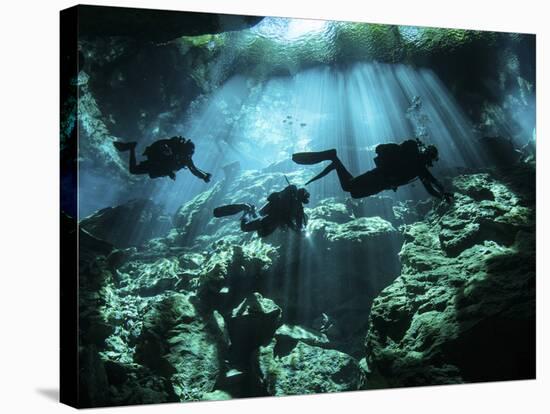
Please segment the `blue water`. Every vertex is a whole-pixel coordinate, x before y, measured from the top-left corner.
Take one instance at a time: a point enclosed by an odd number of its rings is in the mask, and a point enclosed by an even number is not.
[[[452,168],[478,165],[482,162],[474,147],[474,133],[472,125],[451,94],[434,72],[428,69],[417,69],[400,64],[359,63],[343,69],[326,66],[302,71],[291,77],[278,77],[259,83],[239,75],[230,78],[204,102],[189,113],[182,134],[196,142],[195,163],[203,169],[214,173],[213,181],[223,178],[221,167],[233,161],[239,161],[243,169],[258,169],[289,158],[293,152],[337,148],[342,160],[355,175],[374,167],[372,150],[380,143],[397,142],[420,135],[426,142],[438,146],[441,161],[434,168],[435,175],[441,166]],[[180,207],[182,199],[187,199],[205,189],[205,184],[188,173],[180,172],[176,181],[164,180],[151,195],[165,204],[168,211]],[[321,197],[338,186],[336,176],[331,176],[313,185]],[[394,197],[408,199],[418,192],[415,187],[404,187]],[[415,97],[420,97],[421,106],[415,110],[411,106]]]

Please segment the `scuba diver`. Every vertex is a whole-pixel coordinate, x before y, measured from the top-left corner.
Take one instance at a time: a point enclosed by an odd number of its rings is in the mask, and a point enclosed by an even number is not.
[[[391,143],[378,145],[375,150],[377,155],[374,160],[377,167],[354,178],[340,160],[335,149],[319,152],[311,152],[295,153],[292,157],[293,161],[299,164],[309,165],[327,161],[332,161],[323,171],[308,181],[306,185],[323,177],[332,171],[336,170],[342,189],[350,193],[353,198],[361,198],[376,194],[384,190],[392,189],[396,191],[399,186],[405,185],[418,178],[429,193],[433,196],[451,203],[454,195],[445,191],[441,183],[429,172],[428,167],[432,167],[434,161],[438,161],[438,149],[432,145],[426,146],[419,140],[410,139],[399,144]]]
[[[189,168],[190,172],[207,183],[210,181],[211,175],[197,168],[194,164],[192,158],[195,148],[194,143],[189,139],[184,138],[180,136],[175,136],[171,138],[158,140],[146,148],[143,154],[148,159],[137,164],[135,155],[136,142],[114,142],[115,147],[119,152],[130,151],[129,166],[129,172],[132,174],[148,174],[150,178],[155,178],[167,176],[174,180],[176,179],[175,172],[183,168]]]
[[[214,209],[213,215],[218,218],[236,214],[242,212],[244,213],[241,219],[241,230],[244,232],[256,231],[259,237],[265,237],[273,233],[278,227],[285,228],[289,228],[298,233],[307,225],[307,217],[304,212],[303,205],[309,203],[309,192],[303,188],[298,188],[294,185],[289,184],[286,188],[278,192],[274,192],[267,197],[267,202],[257,213],[255,206],[251,204],[232,204],[218,207]]]

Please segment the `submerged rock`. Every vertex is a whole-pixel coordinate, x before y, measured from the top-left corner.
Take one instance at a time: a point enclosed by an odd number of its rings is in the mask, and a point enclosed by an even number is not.
[[[264,239],[240,231],[238,217],[214,220],[210,208],[220,203],[258,200],[273,186],[279,189],[286,183],[281,172],[245,172],[186,203],[176,217],[177,226],[164,237],[153,238],[140,246],[123,250],[89,251],[81,268],[83,347],[98,350],[104,369],[89,387],[108,390],[108,399],[122,404],[161,401],[176,401],[355,390],[369,388],[530,377],[533,367],[530,353],[534,326],[534,238],[533,195],[520,192],[522,180],[485,174],[461,175],[452,180],[456,197],[453,205],[428,200],[393,204],[387,220],[379,216],[361,216],[361,207],[341,197],[322,199],[306,210],[310,220],[303,234],[279,230]],[[385,200],[375,202],[382,212]],[[302,177],[298,171],[291,179]]]
[[[396,235],[397,232],[390,223],[378,217],[362,217],[343,224],[333,225],[327,226],[325,236],[329,241],[334,242],[342,241],[356,243],[361,243],[374,240],[378,238],[391,237],[392,235]]]
[[[78,318],[79,328],[79,337],[80,343],[83,348],[90,346],[101,350],[106,340],[115,330],[115,325],[109,319],[105,312],[110,305],[109,297],[110,293],[109,285],[113,283],[113,274],[107,267],[106,261],[103,255],[91,259],[86,255],[82,255],[79,259],[80,264],[79,269],[79,300],[78,304],[79,308]]]
[[[274,351],[278,340],[273,340],[268,346],[259,348],[259,365],[261,378],[269,394],[274,396],[348,391],[357,390],[364,386],[364,375],[356,360],[344,353],[334,350],[317,347],[298,341],[296,345],[289,353],[280,356]]]
[[[393,212],[396,222],[400,224],[411,224],[423,220],[426,216],[432,209],[434,206],[434,199],[428,199],[426,200],[416,201],[408,200],[404,202],[400,202],[392,207]]]
[[[279,325],[282,313],[281,308],[271,300],[267,298],[263,298],[261,294],[254,293],[246,298],[239,306],[232,311],[229,323],[229,332],[233,349],[236,353],[247,355],[254,349],[268,342]]]
[[[191,286],[195,288],[204,306],[227,310],[241,302],[245,296],[257,291],[262,282],[262,278],[273,263],[273,259],[276,255],[276,250],[270,245],[256,240],[249,243],[238,245],[222,242],[212,247],[216,249],[206,256],[201,264],[195,271],[191,272],[194,276],[191,280]]]
[[[535,259],[535,240],[532,210],[522,204],[522,199],[505,186],[486,175],[471,175],[456,178],[454,182],[458,192],[455,204],[449,209],[433,213],[429,219],[406,227],[404,244],[400,254],[403,267],[401,275],[374,300],[370,316],[366,345],[368,365],[372,371],[369,381],[371,387],[405,386],[530,378],[534,378]]]
[[[476,174],[469,176],[459,176],[452,182],[458,191],[454,204],[441,218],[440,225],[440,237],[441,246],[448,255],[455,256],[467,248],[487,240],[493,240],[505,245],[510,245],[513,241],[518,230],[527,228],[531,224],[530,210],[526,207],[520,205],[520,199],[511,192],[505,185],[501,184],[490,178],[488,174]]]
[[[277,342],[277,353],[282,354],[286,353],[285,350],[289,350],[295,347],[298,341],[314,346],[325,347],[329,346],[329,341],[326,335],[322,333],[313,331],[314,330],[298,326],[285,324],[277,329],[274,336]]]
[[[130,201],[124,204],[114,207],[107,207],[85,218],[80,221],[80,226],[93,236],[111,243],[115,246],[120,248],[124,248],[132,246],[138,246],[151,239],[165,234],[171,226],[169,219],[163,215],[161,207],[150,200],[142,199]]]
[[[336,223],[344,223],[354,219],[354,214],[343,201],[334,197],[330,197],[319,202],[314,208],[310,208],[306,210],[310,221],[320,220],[324,220]]]
[[[121,285],[120,294],[127,294],[131,293],[139,295],[143,297],[158,295],[170,290],[175,290],[177,285],[180,280],[180,276],[183,271],[179,266],[179,261],[175,258],[163,258],[157,260],[152,263],[140,263],[132,262],[122,267],[119,271],[119,285]]]
[[[233,398],[230,394],[224,391],[218,390],[214,390],[214,391],[204,394],[202,399],[204,400],[211,401],[215,401],[228,400],[232,398]]]
[[[288,324],[312,326],[314,319],[327,312],[335,322],[330,334],[349,352],[358,353],[365,327],[356,323],[356,314],[368,314],[372,299],[399,274],[400,269],[397,255],[402,243],[402,235],[391,223],[379,217],[356,217],[353,208],[345,197],[324,199],[305,209],[310,223],[301,235],[288,231],[278,230],[268,237],[261,239],[252,233],[243,233],[240,229],[238,216],[214,220],[210,215],[213,207],[220,204],[263,200],[272,190],[281,190],[287,182],[282,173],[264,170],[259,172],[245,171],[230,182],[222,183],[215,193],[206,192],[184,205],[178,214],[178,235],[163,240],[173,250],[196,229],[201,229],[201,234],[194,239],[193,252],[201,249],[205,252],[200,266],[193,271],[189,288],[196,289],[202,305],[218,310],[227,318],[232,310],[249,294],[256,292],[273,300],[284,309]],[[291,182],[303,180],[308,171],[299,170],[286,175]]]
[[[199,225],[208,222],[212,217],[212,211],[216,204],[220,198],[220,192],[222,189],[222,183],[218,183],[211,188],[201,193],[188,202],[183,205],[176,213],[173,220],[175,226],[186,240],[191,241],[193,236],[196,236],[199,231]]]
[[[219,345],[221,341],[213,335],[204,319],[200,317],[189,295],[174,293],[157,302],[145,316],[140,337],[138,338],[135,353],[135,360],[159,375],[170,380],[176,395],[182,400],[188,400],[201,399],[203,394],[213,391],[220,370]]]

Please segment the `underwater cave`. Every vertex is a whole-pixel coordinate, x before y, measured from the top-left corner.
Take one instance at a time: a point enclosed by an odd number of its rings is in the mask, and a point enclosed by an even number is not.
[[[84,24],[80,30],[78,76],[70,81],[78,88],[78,99],[63,108],[62,152],[78,144],[78,211],[65,211],[64,220],[77,220],[80,228],[80,352],[83,404],[88,406],[133,404],[329,392],[379,388],[535,378],[535,35],[285,18],[204,15],[194,22],[188,13],[160,14],[154,30],[138,35],[123,10],[110,18],[128,20],[117,33]],[[430,170],[454,196],[452,204],[432,197],[419,181],[358,199],[342,191],[336,172],[308,185],[307,224],[301,233],[282,228],[265,237],[240,230],[239,216],[215,218],[212,211],[221,204],[248,203],[261,207],[269,195],[293,184],[300,188],[326,165],[300,165],[291,161],[292,153],[337,149],[340,160],[354,176],[375,168],[376,146],[415,138],[438,148],[439,159]],[[118,152],[113,142],[136,142],[137,161],[144,161],[143,151],[156,140],[183,135],[195,143],[194,165],[212,174],[208,183],[182,168],[174,178],[129,174],[127,152]],[[91,6],[89,14],[101,22],[102,15]]]

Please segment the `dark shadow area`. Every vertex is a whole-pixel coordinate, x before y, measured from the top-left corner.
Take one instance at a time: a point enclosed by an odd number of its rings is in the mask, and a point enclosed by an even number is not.
[[[478,284],[465,295],[463,291],[455,298],[458,309],[466,309],[472,305],[469,298],[483,296],[480,304],[480,312],[486,312],[487,316],[475,322],[471,320],[471,311],[463,312],[459,311],[457,317],[461,325],[459,339],[448,344],[446,351],[450,361],[460,369],[463,378],[466,382],[534,379],[536,374],[536,346],[535,259],[534,250],[504,256],[488,261],[489,272],[486,280]]]
[[[536,371],[536,232],[534,223],[530,228],[517,232],[511,252],[487,258],[484,265],[487,273],[485,278],[462,289],[456,296],[457,319],[460,324],[460,337],[446,347],[445,352],[449,357],[450,362],[458,366],[465,382],[535,379]],[[534,209],[534,170],[526,166],[517,166],[502,177],[502,181],[512,186],[526,207]]]

